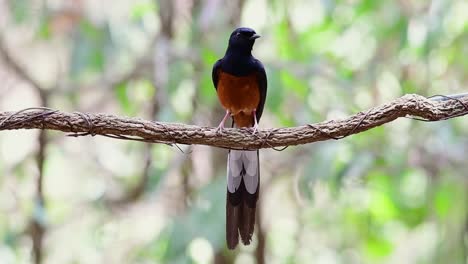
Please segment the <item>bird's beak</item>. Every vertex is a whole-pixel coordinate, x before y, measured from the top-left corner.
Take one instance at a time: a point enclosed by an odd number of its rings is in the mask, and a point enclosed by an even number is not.
[[[252,35],[249,39],[250,40],[254,40],[261,37],[260,35],[256,34]]]

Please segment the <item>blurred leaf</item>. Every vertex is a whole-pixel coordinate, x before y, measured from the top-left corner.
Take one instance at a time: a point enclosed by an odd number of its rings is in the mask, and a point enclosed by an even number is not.
[[[453,187],[447,184],[442,184],[436,191],[434,201],[434,205],[438,216],[443,219],[448,217],[450,211],[455,201],[455,197],[456,195]]]
[[[353,78],[354,76],[354,70],[344,63],[339,63],[336,68],[338,74],[341,78],[345,80],[349,80]]]
[[[209,240],[215,249],[225,248],[225,226],[225,221],[224,217],[225,203],[224,199],[225,195],[225,179],[219,176],[216,180],[201,189],[197,194],[193,204],[187,214],[177,219],[163,231],[163,236],[150,243],[149,247],[143,251],[138,255],[148,255],[149,250],[151,256],[156,258],[152,261],[159,260],[160,253],[164,253],[163,262],[178,263],[187,263],[188,259],[187,250],[190,243],[195,237],[203,237]],[[160,244],[155,247],[154,244]],[[165,242],[166,238],[169,241]]]
[[[393,246],[391,242],[385,239],[381,236],[374,235],[367,239],[365,246],[366,253],[368,254],[371,259],[375,260],[379,260],[383,259],[383,257],[387,256],[392,252],[393,248]]]
[[[289,25],[286,19],[283,19],[275,28],[275,39],[277,43],[278,49],[278,54],[281,58],[290,59],[293,57],[292,45],[290,45],[289,30]]]
[[[106,26],[98,27],[91,23],[90,21],[82,20],[80,24],[79,28],[74,37],[74,45],[72,50],[71,67],[71,75],[74,77],[79,77],[84,74],[94,74],[103,71],[106,61],[106,53],[110,52],[113,46],[108,28]]]
[[[134,257],[138,260],[144,260],[149,258],[153,262],[160,263],[164,263],[165,257],[168,251],[170,246],[169,241],[170,243],[170,232],[166,231],[160,234],[157,239],[156,239],[144,250],[137,252],[136,256]]]
[[[282,126],[288,127],[290,126],[294,126],[295,124],[295,122],[293,118],[285,111],[279,111],[281,112],[277,112],[276,117],[281,127]]]
[[[127,92],[128,83],[120,83],[122,84],[118,84],[115,90],[116,96],[121,108],[122,108],[125,113],[129,114],[133,113],[135,108],[134,106],[135,105],[130,102]]]
[[[369,209],[373,217],[376,221],[381,222],[385,222],[389,220],[394,219],[399,216],[399,211],[393,202],[390,195],[387,193],[375,190],[373,190],[371,197],[370,207]]]
[[[376,172],[369,177],[369,183],[371,197],[370,198],[369,211],[377,223],[381,223],[385,222],[389,220],[397,218],[399,215],[399,210],[392,197],[392,191],[393,185],[390,176],[386,175],[381,172]]]
[[[402,93],[405,94],[417,93],[417,92],[419,89],[412,81],[408,80],[404,80],[402,83]]]
[[[268,99],[266,102],[266,107],[275,113],[279,112],[281,110],[281,106],[283,102],[285,89],[283,87],[280,76],[280,71],[278,71],[274,69],[268,69],[267,74],[268,72],[268,91],[267,93]]]
[[[157,168],[151,168],[150,175],[150,176],[146,185],[146,190],[147,188],[148,192],[152,192],[157,189],[160,185],[161,181],[166,170],[162,170]]]
[[[43,39],[50,39],[52,36],[51,28],[50,27],[50,20],[45,16],[44,15],[40,22],[38,32],[38,36]]]
[[[131,9],[130,14],[132,19],[137,20],[141,19],[142,18],[146,15],[148,14],[152,14],[156,13],[157,8],[156,3],[156,1],[142,0],[144,1],[139,1],[134,4]]]
[[[412,207],[415,208],[419,207],[426,203],[426,198],[428,183],[427,175],[423,172],[419,170],[413,169],[407,169],[402,173],[401,178],[399,191],[400,195],[399,194],[400,199],[404,205],[410,208]]]
[[[16,23],[22,23],[27,21],[31,16],[31,5],[30,0],[11,0],[9,1],[13,16],[13,17]]]
[[[356,9],[356,13],[359,15],[363,15],[373,11],[381,4],[379,1],[367,0],[361,0],[357,6]]]
[[[337,156],[332,162],[335,173],[331,176],[330,181],[330,185],[332,189],[333,193],[339,195],[344,183],[349,183],[356,184],[361,181],[362,178],[366,171],[374,164],[375,158],[369,153],[364,152],[359,155],[353,155],[354,150],[347,144],[341,144],[338,151]]]
[[[335,24],[331,20],[327,19],[322,24],[317,26],[311,27],[305,32],[301,35],[300,42],[307,48],[305,52],[311,53],[312,56],[317,55],[317,53],[321,53],[327,50],[329,46],[338,35],[339,34],[338,29]],[[303,58],[307,58],[307,56],[303,56]]]
[[[201,92],[200,90],[201,100],[206,103],[211,103],[215,100],[216,96],[216,92],[212,80],[212,67],[220,56],[216,54],[213,50],[204,48],[201,52],[201,57],[204,65],[206,65],[202,74],[200,86]]]
[[[300,97],[298,98],[302,98],[305,100],[307,93],[309,90],[307,85],[303,80],[299,79],[287,71],[281,71],[281,80],[283,85],[283,89],[288,90],[294,91]]]

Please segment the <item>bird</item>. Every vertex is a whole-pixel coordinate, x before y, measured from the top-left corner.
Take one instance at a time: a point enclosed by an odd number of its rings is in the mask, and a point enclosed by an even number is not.
[[[231,33],[225,55],[214,64],[212,71],[212,80],[220,103],[225,110],[225,115],[216,130],[218,134],[223,131],[225,122],[231,115],[233,122],[233,126],[237,128],[252,128],[253,134],[257,133],[258,123],[263,113],[267,92],[267,77],[265,69],[262,63],[252,55],[252,49],[255,42],[260,36],[253,29],[245,27],[239,27]],[[239,243],[239,235],[244,245],[249,245],[254,231],[256,208],[259,195],[260,177],[259,150],[229,150],[227,160],[227,187],[226,210],[226,242],[229,249],[235,249]]]

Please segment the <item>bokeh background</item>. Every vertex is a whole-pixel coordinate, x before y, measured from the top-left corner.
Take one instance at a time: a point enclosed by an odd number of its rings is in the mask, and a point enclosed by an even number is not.
[[[403,119],[342,140],[292,147],[280,152],[269,149],[261,151],[261,197],[258,213],[258,223],[252,245],[229,252],[225,245],[225,150],[201,146],[171,146],[122,141],[99,137],[68,138],[62,133],[46,131],[1,131],[0,139],[0,263],[376,263],[468,263],[468,120],[463,117],[454,120],[432,123]],[[468,2],[464,0],[411,0],[389,1],[355,0],[235,0],[115,1],[93,0],[0,0],[0,111],[11,111],[34,106],[45,106],[66,111],[99,112],[164,121],[216,126],[224,114],[217,100],[211,81],[211,66],[224,54],[230,32],[239,25],[253,27],[261,36],[254,48],[254,55],[265,63],[269,79],[268,96],[261,127],[267,128],[302,125],[346,116],[410,93],[425,95],[461,93],[468,90]]]

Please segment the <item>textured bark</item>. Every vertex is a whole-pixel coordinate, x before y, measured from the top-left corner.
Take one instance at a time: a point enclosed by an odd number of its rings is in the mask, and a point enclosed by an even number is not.
[[[134,118],[119,117],[114,115],[98,113],[69,113],[56,110],[31,108],[15,112],[0,112],[0,130],[27,129],[47,129],[72,133],[71,136],[97,135],[107,136],[127,140],[137,140],[155,143],[176,144],[195,144],[234,149],[254,149],[298,145],[333,139],[337,139],[365,131],[392,121],[400,117],[412,116],[429,121],[440,121],[468,114],[468,96],[460,96],[455,99],[442,98],[438,100],[430,99],[414,94],[409,94],[377,107],[372,108],[365,112],[360,112],[347,118],[296,127],[268,129],[259,129],[255,135],[250,129],[227,128],[217,134],[214,127],[209,127],[171,123],[156,122]]]

